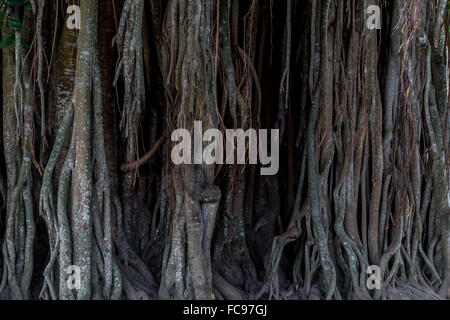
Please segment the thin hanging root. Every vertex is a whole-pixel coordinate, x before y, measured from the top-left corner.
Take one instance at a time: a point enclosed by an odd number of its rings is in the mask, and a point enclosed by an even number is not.
[[[243,61],[249,68],[256,86],[258,100],[257,109],[257,116],[260,112],[262,103],[262,94],[260,82],[257,72],[253,63],[247,53],[238,45],[236,45],[236,49],[240,57]],[[258,119],[257,122],[261,121],[260,120],[258,115]],[[259,127],[259,123],[257,124]]]
[[[113,259],[112,213],[112,196],[113,190],[110,181],[110,177],[106,155],[103,118],[103,95],[101,83],[102,77],[97,48],[94,59],[94,78],[93,82],[94,94],[94,121],[95,125],[94,144],[94,149],[95,161],[98,166],[98,175],[96,183],[97,191],[97,195],[99,202],[97,213],[94,218],[94,224],[96,220],[102,224],[103,229],[97,231],[97,236],[100,243],[99,246],[102,253],[103,261],[103,270],[100,270],[102,276],[105,280],[103,292],[106,299],[117,299],[121,293],[120,275],[118,276],[114,266],[116,262]],[[104,217],[102,222],[98,221],[100,216]],[[103,208],[103,212],[99,211]]]
[[[43,141],[43,146],[46,145],[46,105],[45,96],[46,96],[42,78],[43,72],[43,57],[44,53],[43,44],[42,33],[43,13],[45,6],[45,0],[37,0],[38,5],[36,21],[36,40],[37,44],[38,64],[38,68],[37,72],[36,81],[38,84],[40,95],[41,119],[41,137]],[[41,150],[41,159],[42,161],[43,150]]]
[[[71,105],[66,108],[66,112],[56,136],[55,142],[51,154],[44,171],[39,204],[39,212],[46,222],[47,223],[50,239],[54,237],[53,233],[54,231],[54,223],[53,219],[55,215],[55,202],[53,188],[53,181],[52,181],[54,170],[64,144],[66,137],[68,131],[72,125],[73,113],[73,106]]]
[[[245,108],[245,103],[236,83],[236,74],[232,60],[231,40],[230,29],[228,18],[228,7],[227,0],[221,0],[220,13],[220,29],[222,40],[222,49],[220,50],[226,81],[226,87],[231,115],[234,128],[238,128],[238,120],[236,108],[236,104],[238,104],[242,112]]]
[[[66,273],[66,269],[70,264],[67,265],[63,263],[67,258],[59,252],[60,244],[60,232],[63,231],[67,242],[67,231],[60,230],[59,228],[67,227],[67,221],[61,221],[62,217],[61,211],[66,209],[60,207],[60,201],[61,185],[67,190],[68,176],[66,172],[68,164],[66,160],[60,178],[60,185],[58,188],[58,205],[54,197],[53,184],[53,173],[65,141],[67,133],[72,125],[73,113],[73,108],[71,104],[67,109],[57,133],[56,139],[51,154],[44,171],[43,179],[40,196],[39,207],[39,213],[46,223],[49,238],[51,257],[49,262],[44,272],[44,276],[45,280],[43,288],[41,290],[40,297],[47,296],[46,288],[49,290],[52,299],[57,299],[56,293],[51,280],[53,277],[53,268],[56,257],[59,255],[64,271],[60,276],[64,275],[64,280]],[[70,159],[73,155],[73,147],[70,147],[66,159]],[[67,298],[63,293],[66,286],[63,281],[64,285],[60,290],[60,297]]]
[[[69,219],[67,210],[68,204],[68,198],[70,189],[69,185],[70,179],[74,166],[74,158],[75,148],[74,139],[75,131],[73,128],[72,137],[72,141],[66,156],[60,175],[57,197],[57,214],[58,228],[56,232],[58,236],[58,246],[55,246],[54,251],[55,252],[59,251],[59,279],[66,279],[67,275],[67,268],[72,265],[72,250],[73,252]],[[69,290],[65,281],[59,281],[59,299],[64,300],[72,300],[76,297],[73,292]]]
[[[291,229],[282,235],[274,239],[270,256],[270,262],[268,268],[268,274],[270,278],[269,283],[269,299],[271,299],[274,295],[275,299],[279,299],[280,295],[279,289],[280,285],[279,286],[278,272],[280,263],[283,253],[284,249],[286,245],[298,239],[300,233],[300,229]]]
[[[43,274],[44,278],[44,284],[39,295],[39,298],[44,298],[48,295],[46,291],[49,290],[52,300],[57,300],[58,298],[53,283],[54,283],[53,278],[53,271],[52,269],[58,255],[59,247],[60,243],[59,238],[59,233],[57,233],[56,236],[55,243],[54,247],[51,247],[50,252],[50,257],[49,262]]]
[[[28,292],[23,292],[22,289],[29,289],[31,277],[30,272],[33,266],[28,264],[32,261],[32,246],[29,242],[33,240],[34,234],[34,219],[30,215],[32,213],[29,201],[30,201],[30,195],[25,188],[29,182],[31,166],[31,161],[28,149],[26,147],[24,154],[18,180],[11,197],[8,208],[7,219],[6,250],[7,256],[3,257],[8,260],[8,264],[11,268],[8,268],[8,282],[13,295],[17,299],[23,299],[24,297],[28,297]],[[22,259],[24,258],[16,255],[22,253],[16,251],[15,242],[20,240],[14,237],[14,228],[19,214],[27,214],[27,222],[31,223],[27,225],[27,246],[26,255],[29,260],[24,262],[27,264],[25,271],[25,278],[22,283],[22,288],[21,287],[18,281],[22,278],[22,274],[17,274],[16,267],[17,259]],[[28,198],[25,199],[26,205],[24,209],[20,207],[19,203],[24,200],[22,197],[23,191]],[[29,211],[27,213],[23,212],[27,210]]]
[[[279,285],[278,272],[281,259],[285,248],[287,244],[297,240],[301,234],[300,224],[305,214],[306,206],[300,208],[301,199],[303,191],[306,167],[306,154],[304,154],[301,166],[301,172],[296,194],[294,209],[289,225],[284,233],[274,238],[271,251],[268,265],[266,269],[266,281],[264,285],[255,296],[255,299],[259,299],[266,291],[268,288],[269,292],[269,298],[270,300],[274,295],[277,300],[279,297]]]
[[[158,151],[161,148],[165,141],[165,137],[161,137],[155,144],[148,153],[141,158],[132,163],[126,163],[122,164],[120,168],[122,172],[128,172],[133,170],[137,170],[143,165],[152,159],[152,158]]]
[[[119,24],[119,28],[117,34],[113,39],[113,43],[112,43],[114,46],[114,42],[117,42],[117,46],[118,46],[120,51],[124,50],[123,49],[123,37],[124,35],[128,17],[133,1],[131,0],[126,0],[123,6]]]
[[[122,72],[124,79],[124,97],[122,117],[120,124],[121,128],[125,128],[126,136],[133,140],[137,134],[137,129],[142,111],[142,109],[145,104],[145,92],[143,67],[144,65],[143,57],[142,32],[142,24],[144,9],[144,0],[134,1],[127,0],[124,6],[121,17],[118,31],[114,39],[117,43],[120,55],[116,72],[114,83],[116,85],[120,75]],[[135,147],[130,140],[128,151],[132,156],[135,152]]]
[[[32,279],[33,270],[34,262],[33,256],[35,235],[35,224],[32,193],[31,190],[32,181],[31,176],[31,172],[29,172],[28,180],[27,184],[24,189],[23,194],[23,198],[25,205],[26,221],[25,219],[26,231],[26,237],[24,259],[24,268],[22,274],[20,286],[25,300],[28,300],[30,296],[30,287]]]
[[[307,132],[307,150],[308,194],[313,228],[319,250],[319,254],[324,276],[328,285],[326,295],[327,300],[331,299],[336,289],[336,270],[330,256],[327,240],[327,235],[323,226],[319,204],[318,177],[315,159],[314,158],[316,148],[315,145],[315,135],[318,112],[318,100],[320,89],[320,85],[314,95],[312,109],[310,112],[309,124]]]

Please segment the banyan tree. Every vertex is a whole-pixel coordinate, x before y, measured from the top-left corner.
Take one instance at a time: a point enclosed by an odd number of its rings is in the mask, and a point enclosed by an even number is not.
[[[0,0],[0,105],[1,109],[0,204],[0,299],[134,299],[450,299],[450,131],[449,98],[450,2],[443,0]],[[172,136],[177,128],[193,134],[196,121],[202,124],[200,134],[216,128],[225,136],[228,129],[259,132],[277,130],[280,139],[268,140],[268,150],[279,150],[279,171],[274,175],[261,175],[262,164],[245,160],[175,164],[171,156],[178,142]],[[252,149],[248,139],[245,148]]]

